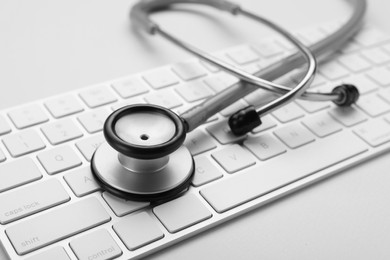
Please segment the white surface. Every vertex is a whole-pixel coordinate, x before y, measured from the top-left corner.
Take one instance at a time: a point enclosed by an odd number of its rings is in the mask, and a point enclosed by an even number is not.
[[[133,1],[118,0],[112,1],[84,0],[53,1],[47,0],[1,0],[0,5],[0,90],[0,109],[75,89],[161,65],[185,59],[188,55],[161,39],[140,35],[132,30],[128,17],[129,8]],[[390,259],[390,221],[389,156],[388,154],[336,176],[195,237],[154,255],[149,259],[344,259]],[[208,50],[216,50],[260,37],[268,32],[237,19],[207,11],[205,15],[190,11],[183,14],[162,14],[157,18],[174,31]],[[289,29],[298,29],[308,25],[333,20],[348,14],[348,10],[342,0],[317,1],[303,0],[290,1],[286,0],[242,0],[242,5],[274,19]],[[390,21],[388,17],[390,2],[383,0],[368,0],[370,5],[368,20],[376,26],[390,33]],[[250,33],[250,29],[256,29],[256,33]]]

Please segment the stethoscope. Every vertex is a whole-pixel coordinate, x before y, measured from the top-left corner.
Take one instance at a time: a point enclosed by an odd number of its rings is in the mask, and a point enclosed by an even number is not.
[[[315,56],[320,57],[337,49],[359,30],[366,8],[366,0],[349,0],[353,7],[353,13],[347,22],[332,34],[308,48],[284,29],[269,21],[241,8],[236,4],[222,0],[142,0],[133,6],[130,14],[133,24],[151,34],[157,34],[186,50],[203,60],[239,78],[239,83],[213,96],[202,103],[179,115],[163,107],[147,104],[139,104],[127,106],[113,112],[105,122],[103,130],[107,142],[100,145],[94,153],[91,163],[92,172],[103,188],[113,194],[129,200],[144,201],[164,201],[175,197],[189,189],[195,170],[194,160],[190,152],[183,144],[187,133],[195,129],[216,113],[260,87],[281,96],[257,109],[251,106],[238,111],[229,118],[229,127],[234,135],[243,135],[260,125],[262,117],[297,98],[313,101],[332,101],[339,106],[349,106],[355,103],[359,97],[359,93],[355,85],[343,84],[336,87],[329,93],[318,93],[306,91],[314,77],[317,65]],[[299,51],[272,65],[255,75],[250,74],[224,62],[171,35],[148,18],[150,13],[167,9],[173,5],[190,3],[206,5],[229,12],[234,15],[240,14],[267,25],[288,39]],[[293,88],[282,86],[271,81],[298,67],[302,67],[306,63],[306,71],[301,81]]]

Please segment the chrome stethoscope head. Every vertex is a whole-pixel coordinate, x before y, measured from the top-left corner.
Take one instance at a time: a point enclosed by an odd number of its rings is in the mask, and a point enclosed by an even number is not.
[[[92,159],[91,166],[93,173],[104,189],[122,198],[139,201],[152,201],[169,199],[188,189],[194,172],[194,164],[192,156],[186,147],[182,145],[186,135],[186,125],[179,116],[166,108],[154,105],[141,104],[143,105],[133,105],[124,107],[112,113],[107,119],[104,125],[104,135],[107,142],[98,147]]]

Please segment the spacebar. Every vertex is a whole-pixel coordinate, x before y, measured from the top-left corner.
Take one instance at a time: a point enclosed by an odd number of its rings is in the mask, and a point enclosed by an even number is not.
[[[295,150],[290,151],[269,161],[261,162],[254,168],[244,173],[238,174],[202,189],[200,193],[217,212],[221,213],[254,199],[297,180],[359,154],[367,150],[366,146],[362,141],[352,134],[344,131],[326,138],[318,140],[312,143]]]
[[[49,212],[31,219],[21,222],[6,229],[6,233],[11,241],[18,254],[22,255],[62,239],[78,233],[98,225],[106,222],[110,220],[110,217],[100,203],[96,198],[89,198],[63,207]]]

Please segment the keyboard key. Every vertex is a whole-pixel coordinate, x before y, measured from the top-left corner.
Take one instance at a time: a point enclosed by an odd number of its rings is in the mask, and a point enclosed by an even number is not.
[[[118,223],[114,224],[113,228],[123,242],[129,250],[134,250],[158,240],[164,237],[163,233],[157,225],[156,220],[153,219],[145,212],[129,215],[121,219]]]
[[[233,173],[251,166],[255,164],[256,162],[255,158],[247,151],[240,146],[236,144],[226,147],[216,152],[212,153],[212,157],[229,173]]]
[[[30,129],[31,130],[26,130],[10,135],[4,137],[3,142],[10,153],[13,157],[17,157],[33,152],[43,149],[46,147],[39,135],[34,130]]]
[[[199,154],[213,149],[217,147],[216,146],[215,142],[210,136],[206,134],[202,131],[198,129],[197,129],[187,135],[184,145],[188,148],[192,155],[194,156]]]
[[[11,191],[0,195],[0,223],[3,225],[44,210],[66,202],[70,200],[70,198],[59,181],[55,179],[49,179],[49,180]]]
[[[361,112],[354,107],[353,106],[351,107],[334,107],[329,110],[329,114],[338,121],[344,125],[349,127],[350,126],[356,125],[367,120],[367,117]]]
[[[265,135],[257,136],[252,136],[248,138],[248,139],[244,141],[244,146],[250,150],[255,156],[261,160],[267,160],[283,153],[287,151],[286,150],[285,148],[276,138],[269,134],[263,134]]]
[[[104,259],[113,259],[121,255],[122,255],[122,251],[109,233],[109,232],[103,229],[100,229],[88,234],[74,239],[69,243],[71,248],[79,260]]]
[[[371,146],[376,147],[381,145],[390,141],[390,125],[384,121],[382,120],[372,120],[370,121],[365,123],[361,125],[354,129],[354,132]]]
[[[104,199],[116,215],[119,217],[129,214],[146,207],[151,203],[148,202],[143,202],[131,201],[123,199],[122,199],[107,192],[104,192],[102,195]]]
[[[167,229],[171,233],[175,233],[205,220],[211,218],[212,214],[201,202],[194,194],[187,194],[183,196],[158,206],[153,209],[154,213],[157,217]]]
[[[132,77],[130,78],[124,79],[113,83],[112,86],[117,93],[123,98],[127,98],[143,94],[149,92],[149,89],[147,85],[140,79],[136,77]]]
[[[326,37],[326,34],[318,28],[309,28],[307,29],[301,30],[296,34],[299,36],[309,45],[311,45],[321,40]]]
[[[259,164],[251,169],[247,172],[231,176],[231,177],[212,184],[202,189],[200,193],[217,212],[221,213],[245,203],[302,178],[364,152],[367,150],[366,145],[356,137],[345,131],[330,136],[326,139],[321,139],[297,150],[291,153],[286,153],[275,158],[264,164]],[[286,169],[286,165],[293,166]],[[339,143],[349,145],[341,145]]]
[[[378,96],[384,100],[388,103],[390,103],[390,88],[385,88],[387,89],[382,89],[382,90],[378,92]]]
[[[206,78],[204,81],[210,88],[216,92],[220,92],[233,85],[239,82],[239,80],[235,77],[229,74],[222,72],[217,75],[210,77]]]
[[[375,68],[365,74],[376,83],[380,85],[385,87],[390,85],[390,71],[384,67],[379,67],[381,68]]]
[[[175,89],[182,98],[189,102],[193,102],[198,101],[204,99],[213,95],[213,93],[204,83],[200,81],[195,81],[197,82],[192,82],[180,85],[177,87]]]
[[[207,70],[213,73],[220,71],[221,70],[217,67],[205,61],[201,60],[200,63],[205,67],[206,67]]]
[[[257,108],[264,105],[277,98],[278,97],[274,94],[268,91],[262,89],[258,89],[246,96],[244,99],[248,104],[253,106]]]
[[[297,148],[304,145],[314,141],[315,139],[313,135],[305,128],[302,126],[298,124],[293,124],[295,125],[291,125],[284,127],[280,128],[274,131],[274,134],[284,143],[289,147],[293,149]]]
[[[111,111],[105,108],[100,108],[102,109],[97,109],[83,114],[81,115],[77,118],[78,120],[86,130],[90,133],[95,133],[101,131],[103,128],[104,123],[107,117],[110,115]]]
[[[364,74],[358,74],[360,75],[355,75],[344,80],[343,79],[343,83],[352,84],[354,84],[359,90],[360,94],[365,94],[373,91],[379,88],[379,84],[378,86],[374,81],[370,79]]]
[[[70,260],[70,259],[68,255],[65,251],[64,248],[57,246],[37,254],[31,257],[25,259],[28,260],[54,260],[52,259],[59,260]]]
[[[253,47],[262,57],[266,58],[270,58],[270,57],[282,54],[285,52],[284,49],[273,40],[266,40],[268,41],[263,41],[253,46]]]
[[[40,106],[36,105],[30,105],[22,108],[15,109],[9,112],[8,115],[14,124],[18,129],[20,129],[28,127],[42,123],[48,121],[49,119]]]
[[[307,112],[310,113],[314,113],[325,109],[330,107],[330,102],[315,102],[303,100],[296,100],[295,102]]]
[[[108,87],[108,86],[103,85],[95,87],[84,90],[79,94],[82,99],[86,104],[88,107],[93,108],[108,104],[117,101],[117,99],[113,93]]]
[[[342,126],[326,113],[321,113],[304,119],[302,122],[305,126],[309,128],[313,133],[319,137],[324,137],[342,130]]]
[[[371,95],[367,95],[360,98],[359,99],[357,103],[357,106],[369,115],[373,117],[375,117],[390,111],[390,105],[378,96],[373,94]]]
[[[196,187],[200,186],[220,178],[223,176],[222,172],[205,156],[194,157],[195,163],[195,173],[192,182],[192,184]]]
[[[358,43],[366,47],[368,47],[382,43],[389,40],[389,36],[380,31],[376,29],[370,28],[365,28],[356,35],[354,40]]]
[[[170,89],[165,89],[167,90],[160,90],[162,91],[152,93],[145,96],[145,99],[147,103],[162,106],[169,109],[175,108],[182,105],[183,104],[182,102],[176,94]]]
[[[22,185],[42,178],[42,175],[37,167],[31,158],[26,157],[26,158],[19,159],[11,162],[0,165],[0,192],[2,192]]]
[[[78,166],[82,163],[77,154],[68,146],[62,146],[42,152],[37,157],[40,162],[48,174],[52,175]]]
[[[19,255],[23,255],[78,233],[102,224],[109,221],[110,217],[97,199],[93,197],[91,197],[46,213],[13,225],[6,229],[6,233],[16,251]]]
[[[206,128],[209,133],[219,142],[222,144],[227,144],[231,143],[236,142],[245,138],[246,136],[247,135],[238,136],[234,135],[231,131],[229,125],[228,127],[227,121],[223,121],[216,123]]]
[[[290,103],[286,105],[285,105],[274,112],[272,114],[275,118],[279,120],[280,122],[285,123],[289,122],[304,116],[304,112],[294,103]]]
[[[259,60],[259,57],[256,52],[252,50],[249,46],[242,46],[231,49],[227,52],[227,56],[232,59],[235,63],[239,65],[243,65]]]
[[[348,42],[342,46],[341,52],[344,53],[352,53],[360,50],[361,48],[358,44],[352,41],[350,41]]]
[[[329,80],[335,80],[348,76],[349,74],[348,70],[343,67],[334,61],[332,61],[330,62],[325,64],[320,67],[319,72]]]
[[[362,56],[369,61],[376,65],[381,65],[386,63],[390,61],[390,56],[384,51],[379,48],[374,48],[370,49],[364,50],[362,52]]]
[[[44,103],[46,107],[52,115],[52,116],[56,118],[60,118],[66,116],[80,112],[84,110],[79,101],[72,95],[68,95],[57,98],[51,99],[47,101]]]
[[[126,106],[130,105],[139,104],[144,104],[147,102],[144,100],[140,98],[142,97],[135,97],[131,98],[126,100],[127,101],[117,103],[110,108],[114,111]]]
[[[207,72],[203,66],[198,62],[183,62],[181,63],[173,64],[172,69],[181,79],[186,81],[194,79],[208,75],[207,74]]]
[[[167,68],[163,68],[159,69],[156,69],[152,71],[145,73],[143,77],[147,83],[151,86],[156,89],[167,87],[179,83],[179,81],[172,71],[171,71]]]
[[[0,116],[0,135],[6,134],[12,131],[11,130],[11,129],[9,125],[5,119],[4,117]]]
[[[6,157],[2,150],[0,148],[0,162],[2,162],[6,160]]]
[[[83,155],[87,161],[90,161],[92,157],[93,154],[97,148],[98,147],[104,142],[105,142],[105,139],[103,135],[99,134],[88,138],[86,138],[76,143],[76,146],[80,151]]]
[[[84,167],[73,171],[65,175],[64,178],[65,180],[68,184],[77,197],[81,197],[99,190],[101,189],[100,185],[98,184],[93,175],[89,166],[88,167]]]
[[[371,64],[360,56],[358,55],[360,54],[347,54],[349,55],[344,55],[339,57],[338,60],[341,64],[352,72],[361,72],[361,71],[369,69],[371,66]]]
[[[59,120],[53,123],[47,124],[41,127],[41,129],[44,134],[51,144],[55,145],[69,141],[83,136],[82,132],[79,129],[72,120],[68,118],[69,119],[65,119]]]

